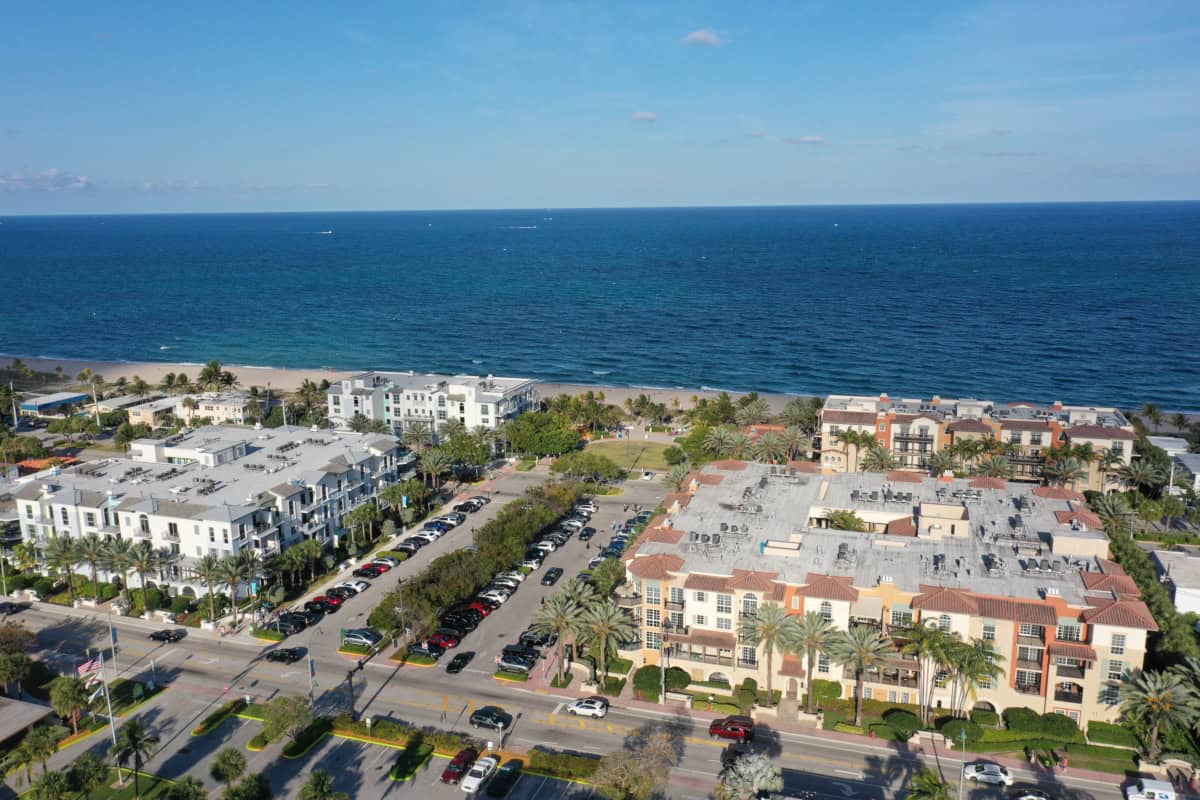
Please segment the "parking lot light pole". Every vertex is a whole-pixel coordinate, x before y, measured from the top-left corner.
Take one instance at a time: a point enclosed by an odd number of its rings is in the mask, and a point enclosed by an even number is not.
[[[963,789],[965,782],[966,752],[966,727],[964,726],[960,733],[961,744],[960,755],[962,759],[960,773],[960,780],[958,790],[958,800],[962,800],[963,793]]]

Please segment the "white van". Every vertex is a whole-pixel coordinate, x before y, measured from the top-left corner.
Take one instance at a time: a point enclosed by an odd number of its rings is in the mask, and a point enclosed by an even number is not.
[[[1165,781],[1146,778],[1138,778],[1135,783],[1124,787],[1124,793],[1127,800],[1176,800],[1176,793],[1172,784]]]

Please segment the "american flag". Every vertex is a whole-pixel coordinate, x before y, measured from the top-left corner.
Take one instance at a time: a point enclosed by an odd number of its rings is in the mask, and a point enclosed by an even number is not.
[[[80,677],[97,672],[101,669],[101,663],[98,659],[92,658],[87,661],[78,667],[77,668],[77,673]]]

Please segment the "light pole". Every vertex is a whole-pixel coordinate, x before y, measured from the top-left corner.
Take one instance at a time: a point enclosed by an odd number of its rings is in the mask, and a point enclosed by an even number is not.
[[[960,753],[961,757],[960,780],[958,788],[958,800],[962,800],[963,791],[963,787],[965,783],[966,751],[966,728],[965,724],[960,733],[961,745]]]

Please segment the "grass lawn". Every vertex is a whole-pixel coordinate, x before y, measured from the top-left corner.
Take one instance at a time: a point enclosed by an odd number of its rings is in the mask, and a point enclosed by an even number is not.
[[[672,445],[656,442],[629,440],[610,440],[589,443],[587,451],[608,457],[624,469],[636,470],[668,471],[671,466],[665,460],[663,452]]]
[[[92,792],[89,796],[89,800],[131,800],[135,797],[132,777],[128,769],[122,772],[129,784],[120,789],[113,789],[111,785],[116,783],[117,775],[115,770],[110,773],[108,782],[99,789]],[[174,784],[170,781],[150,774],[142,773],[139,778],[141,800],[159,800],[165,797],[168,789]]]
[[[531,471],[536,465],[537,461],[534,459],[522,459],[516,466],[516,471],[526,472]]]

